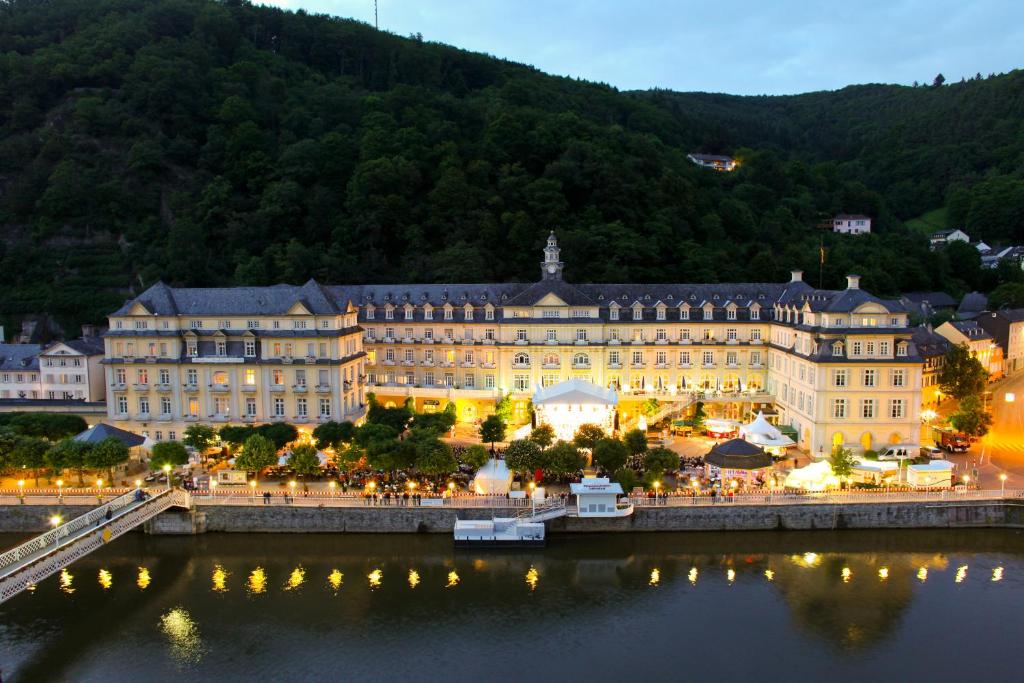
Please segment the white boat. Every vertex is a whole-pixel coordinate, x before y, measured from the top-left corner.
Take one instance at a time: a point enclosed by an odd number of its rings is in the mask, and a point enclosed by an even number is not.
[[[545,524],[541,522],[531,522],[510,518],[495,518],[491,520],[456,520],[454,531],[455,547],[543,547],[545,543]]]

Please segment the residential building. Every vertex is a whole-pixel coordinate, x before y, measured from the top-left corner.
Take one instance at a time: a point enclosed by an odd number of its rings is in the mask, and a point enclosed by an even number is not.
[[[105,401],[106,393],[106,385],[102,363],[105,353],[103,339],[96,337],[84,337],[80,339],[50,344],[38,356],[41,383],[39,396],[44,399],[57,400],[81,400],[89,402]]]
[[[996,343],[994,337],[974,320],[954,320],[941,324],[935,331],[955,345],[967,344],[972,356],[979,360],[989,373],[990,381],[1000,378],[1004,372],[1004,360],[1002,348]]]
[[[954,314],[958,302],[951,296],[944,292],[909,292],[902,295],[899,300],[907,309],[926,321],[938,312]]]
[[[834,233],[854,235],[869,234],[871,231],[871,218],[867,216],[858,214],[840,214],[833,217],[832,222],[832,229]]]
[[[37,344],[0,344],[0,399],[40,399],[40,388],[38,355],[41,347]]]
[[[936,248],[955,241],[970,243],[970,238],[966,233],[959,229],[947,229],[932,233],[929,239],[931,248]]]
[[[669,284],[572,284],[564,280],[559,246],[553,233],[545,246],[540,280],[535,283],[318,285],[214,289],[174,289],[160,283],[110,316],[106,361],[110,422],[135,430],[152,430],[162,422],[179,430],[190,420],[219,423],[284,419],[308,427],[316,423],[308,403],[311,370],[332,372],[325,388],[340,407],[329,414],[334,419],[359,419],[365,392],[372,391],[384,405],[400,405],[411,398],[417,411],[433,411],[454,401],[458,420],[471,423],[494,411],[497,402],[508,395],[516,422],[528,424],[530,401],[538,389],[576,378],[616,391],[619,427],[634,425],[646,400],[657,397],[665,409],[686,410],[700,399],[711,416],[747,420],[760,409],[798,431],[800,448],[826,455],[836,443],[863,449],[917,441],[922,367],[903,306],[860,290],[858,276],[849,276],[845,290],[818,290],[803,281],[800,270],[783,283]],[[316,355],[305,358],[306,343]]]
[[[970,320],[975,318],[981,313],[988,309],[988,299],[985,294],[978,292],[968,292],[962,299],[956,311],[956,318],[963,320]]]
[[[1024,309],[1007,309],[983,313],[974,318],[978,325],[991,335],[1000,348],[1004,356],[1004,365],[1006,374],[1013,374],[1024,370]]]
[[[938,375],[944,364],[945,357],[951,347],[950,341],[940,334],[936,333],[930,326],[921,326],[914,329],[912,338],[916,349],[923,362],[921,377],[921,402],[922,408],[935,408],[940,404],[943,397],[939,387]]]
[[[160,441],[178,439],[190,423],[203,422],[218,426],[229,423],[291,422],[306,431],[325,421],[359,420],[364,414],[364,367],[366,359],[355,309],[341,290],[326,288],[312,281],[301,286],[245,287],[214,289],[173,288],[159,282],[109,315],[109,331],[104,335],[108,422]]]
[[[729,156],[691,153],[686,156],[690,161],[700,166],[718,171],[729,172],[733,171],[737,167],[737,162]]]

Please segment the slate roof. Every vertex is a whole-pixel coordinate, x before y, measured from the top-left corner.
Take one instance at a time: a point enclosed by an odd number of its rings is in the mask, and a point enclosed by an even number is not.
[[[39,367],[38,355],[41,350],[41,346],[37,344],[0,344],[0,371],[25,372],[39,372]]]
[[[339,311],[337,299],[313,279],[301,286],[281,284],[267,287],[180,288],[172,288],[160,281],[134,299],[127,302],[112,315],[126,315],[136,301],[156,315],[264,315],[283,314],[298,302],[315,314],[332,314]]]
[[[992,335],[979,325],[978,321],[972,320],[961,320],[959,321],[950,321],[950,324],[965,336],[972,340],[978,340],[993,339]]]
[[[955,308],[957,304],[956,300],[951,296],[944,292],[909,292],[902,295],[908,300],[917,304],[926,303],[933,308]]]
[[[129,448],[142,445],[145,441],[145,437],[104,423],[99,423],[72,438],[73,440],[87,443],[95,445],[107,438],[112,437],[117,438]]]
[[[772,457],[758,446],[739,438],[734,438],[717,445],[705,456],[705,462],[723,468],[732,469],[751,470],[764,468],[772,466]]]
[[[101,355],[105,355],[105,347],[102,339],[98,338],[81,338],[62,342],[56,342],[46,347],[41,353],[49,353],[51,349],[60,344],[68,347],[79,353],[88,356]]]
[[[918,354],[923,358],[942,356],[946,354],[951,346],[949,340],[925,326],[920,326],[913,329],[912,341],[917,350]]]
[[[984,311],[988,308],[988,300],[986,295],[979,292],[970,292],[963,297],[957,310],[958,316],[962,318],[970,318]]]

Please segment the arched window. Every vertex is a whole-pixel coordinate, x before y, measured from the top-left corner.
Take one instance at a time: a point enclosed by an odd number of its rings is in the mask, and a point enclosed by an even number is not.
[[[515,364],[524,366],[528,366],[530,362],[529,355],[526,353],[516,353],[513,360]]]
[[[589,356],[585,353],[578,353],[573,356],[573,365],[577,367],[589,367],[590,363]]]

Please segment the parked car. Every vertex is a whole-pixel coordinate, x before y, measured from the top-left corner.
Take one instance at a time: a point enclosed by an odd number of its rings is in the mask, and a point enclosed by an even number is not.
[[[913,445],[904,445],[899,444],[895,445],[890,445],[885,447],[878,452],[878,460],[898,460],[911,459],[917,457],[920,451],[918,447]]]
[[[944,459],[944,453],[940,448],[933,446],[922,446],[920,449],[921,456],[927,457],[930,459]]]

